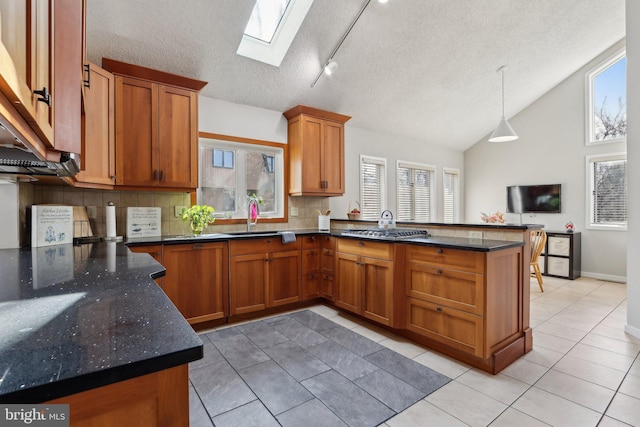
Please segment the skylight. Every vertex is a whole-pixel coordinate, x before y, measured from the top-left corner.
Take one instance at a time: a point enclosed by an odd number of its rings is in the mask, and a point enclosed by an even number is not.
[[[272,40],[290,2],[290,0],[257,0],[244,33],[246,35],[263,41],[270,44]]]
[[[280,65],[314,0],[257,0],[238,49],[237,54],[276,66]]]

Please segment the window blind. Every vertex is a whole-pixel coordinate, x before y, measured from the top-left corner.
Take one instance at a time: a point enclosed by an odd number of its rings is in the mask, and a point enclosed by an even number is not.
[[[627,220],[627,211],[628,207],[626,170],[627,164],[626,158],[622,159],[615,159],[599,160],[595,159],[591,161],[591,185],[592,189],[591,206],[591,224],[616,225],[626,226]]]
[[[365,156],[361,156],[360,168],[361,188],[361,218],[366,219],[373,220],[377,219],[383,210],[386,203],[386,159]]]
[[[443,171],[443,221],[446,223],[457,223],[460,221],[459,216],[459,174],[458,170],[445,168]]]
[[[397,219],[407,221],[415,220],[418,221],[431,221],[435,213],[434,192],[435,170],[433,167],[402,162],[398,162],[397,167]]]

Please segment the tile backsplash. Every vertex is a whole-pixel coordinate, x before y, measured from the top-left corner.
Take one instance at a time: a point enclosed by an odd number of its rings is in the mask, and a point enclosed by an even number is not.
[[[191,206],[190,193],[135,191],[123,191],[84,189],[63,185],[57,186],[27,184],[20,188],[21,199],[26,200],[29,206],[33,204],[56,204],[80,206],[86,206],[88,215],[94,235],[102,236],[106,235],[106,206],[112,201],[116,207],[116,219],[117,235],[126,236],[126,207],[160,207],[162,219],[162,235],[175,235],[186,234],[190,232],[188,225],[179,218],[175,217],[175,206]],[[258,221],[257,230],[317,228],[318,210],[325,211],[329,208],[329,199],[325,197],[289,197],[289,212],[296,207],[299,215],[295,217],[289,216],[289,223],[266,223]],[[246,224],[229,224],[213,223],[205,232],[219,232],[240,231],[246,229]]]

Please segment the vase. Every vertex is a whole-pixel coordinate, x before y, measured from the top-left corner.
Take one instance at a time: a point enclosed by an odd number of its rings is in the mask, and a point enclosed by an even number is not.
[[[192,221],[190,224],[190,228],[191,228],[193,234],[197,236],[203,233],[206,224]]]

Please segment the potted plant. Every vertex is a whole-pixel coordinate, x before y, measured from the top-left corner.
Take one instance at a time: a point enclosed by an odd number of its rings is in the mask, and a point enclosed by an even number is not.
[[[200,235],[208,224],[215,222],[214,213],[215,211],[213,207],[206,205],[194,205],[189,208],[183,208],[182,213],[182,218],[183,222],[190,221],[190,226],[194,235]]]

